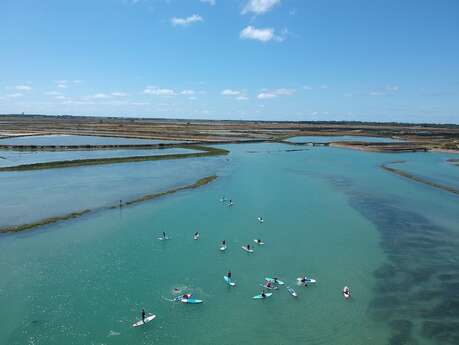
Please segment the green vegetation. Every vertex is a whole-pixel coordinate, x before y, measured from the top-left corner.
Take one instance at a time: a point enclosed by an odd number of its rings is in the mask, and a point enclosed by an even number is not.
[[[202,178],[197,181],[193,184],[181,187],[176,188],[171,190],[159,193],[153,194],[149,194],[145,195],[140,198],[132,200],[133,201],[128,201],[121,205],[130,205],[150,200],[158,198],[184,190],[189,189],[194,189],[202,186],[211,182],[217,178],[217,176],[216,175],[212,175],[204,178]],[[115,208],[118,206],[115,206],[111,208]]]
[[[46,225],[59,222],[60,221],[68,220],[82,216],[82,215],[97,211],[99,209],[85,209],[80,211],[70,213],[65,215],[46,218],[32,223],[18,225],[12,226],[0,227],[0,233],[13,232],[17,232],[34,229],[35,228]],[[215,180],[217,177],[216,175],[212,175],[200,179],[192,184],[179,187],[163,192],[152,194],[148,194],[136,199],[120,204],[108,207],[106,208],[112,209],[135,204],[146,201],[155,199],[181,191],[185,190],[198,188],[207,184]]]
[[[4,227],[0,227],[0,232],[18,232],[32,229],[33,228],[50,224],[65,220],[68,220],[79,217],[91,211],[92,210],[86,209],[79,211],[70,213],[65,215],[53,217],[46,218],[36,222],[32,223]]]
[[[201,151],[201,152],[177,154],[142,156],[116,157],[108,158],[88,159],[70,160],[49,162],[19,165],[8,167],[1,167],[0,172],[5,171],[24,171],[48,169],[61,168],[96,165],[123,163],[136,162],[179,159],[203,157],[223,155],[227,155],[229,151],[217,148],[200,146],[187,146],[183,148],[186,148]]]
[[[404,161],[395,161],[381,165],[381,168],[385,170],[403,177],[405,177],[417,182],[425,184],[433,187],[439,189],[450,192],[455,194],[459,194],[459,190],[455,189],[455,188],[438,183],[429,180],[424,178],[413,175],[398,169],[387,166],[390,164],[398,164],[406,162]]]

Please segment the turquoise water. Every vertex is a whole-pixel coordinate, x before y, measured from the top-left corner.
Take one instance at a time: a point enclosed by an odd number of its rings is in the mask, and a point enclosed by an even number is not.
[[[99,145],[137,144],[148,144],[171,143],[176,143],[176,141],[166,140],[135,139],[119,137],[84,136],[80,135],[44,135],[42,136],[28,136],[13,138],[0,139],[0,144],[5,145]]]
[[[88,159],[137,156],[149,156],[174,154],[193,153],[199,151],[181,148],[169,148],[167,149],[148,149],[144,150],[140,149],[130,150],[92,150],[70,151],[22,151],[0,150],[0,156],[4,159],[0,159],[0,167],[14,166],[23,164],[27,164],[47,162],[67,160]]]
[[[375,142],[396,142],[401,140],[397,140],[390,138],[374,137],[360,136],[298,136],[294,137],[287,138],[287,141],[299,143],[306,142],[316,142],[320,143],[324,142],[343,141],[352,141]]]
[[[0,173],[0,203],[2,210],[0,218],[0,226],[13,225],[27,223],[53,216],[57,216],[84,209],[91,209],[115,205],[121,200],[132,200],[147,194],[157,193],[176,187],[193,183],[201,177],[215,174],[219,167],[225,164],[225,159],[217,157],[200,158],[116,164],[70,168]]]
[[[389,165],[401,170],[426,179],[438,183],[455,188],[459,190],[459,175],[458,168],[446,160],[448,159],[436,153],[431,153],[422,156],[420,155],[410,155],[406,161],[402,163],[393,164]],[[449,158],[453,158],[456,156],[451,156]]]
[[[408,157],[401,154],[379,154],[329,148],[314,148],[308,151],[282,152],[288,145],[265,144],[223,146],[232,150],[228,160],[215,167],[220,179],[209,185],[132,207],[107,211],[22,234],[0,237],[0,344],[265,344],[269,345],[312,344],[457,344],[459,306],[456,286],[459,282],[459,214],[457,210],[458,197],[388,173],[379,168],[380,163]],[[300,296],[295,301],[283,288],[267,300],[255,301],[250,298],[261,291],[257,284],[266,276],[277,275],[290,285],[304,272],[317,279],[318,284],[296,288]],[[175,304],[166,300],[177,287],[204,300],[202,305]],[[157,319],[143,328],[135,329],[129,326],[139,317],[141,307],[158,315]],[[243,252],[239,247],[259,236],[267,243],[250,254]],[[223,276],[230,268],[238,287],[230,288],[224,284]],[[340,291],[344,285],[350,286],[353,296],[348,302],[343,299]],[[229,247],[226,253],[219,253],[218,242],[226,238]],[[159,241],[155,239],[160,231],[166,231],[173,240]],[[229,208],[218,201],[223,194],[236,204]],[[192,241],[194,231],[201,231],[200,241]],[[186,174],[196,172],[195,167],[187,165]],[[262,225],[255,219],[261,215],[265,221]],[[247,154],[248,149],[260,154]]]

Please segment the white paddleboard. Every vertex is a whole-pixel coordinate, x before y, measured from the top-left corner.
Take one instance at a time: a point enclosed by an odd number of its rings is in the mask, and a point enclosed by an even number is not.
[[[155,319],[156,317],[156,315],[151,315],[147,317],[145,317],[144,321],[141,320],[133,324],[132,323],[132,327],[137,327],[142,326],[147,323]]]
[[[245,246],[240,247],[245,251],[249,253],[253,253],[253,249],[249,249]]]
[[[259,245],[264,245],[265,243],[261,241],[262,242],[258,242],[258,239],[254,239],[254,242]]]
[[[236,287],[236,283],[230,278],[226,276],[224,276],[224,279],[227,284],[234,287],[235,285]]]
[[[304,282],[301,280],[305,277],[299,277],[298,276],[297,281],[299,284],[303,284],[316,283],[316,280],[311,278],[307,278],[305,282]]]
[[[343,289],[343,295],[345,299],[346,299],[350,298],[351,294],[349,289],[346,287],[344,288]]]
[[[270,292],[266,293],[265,292],[265,296],[264,298],[261,294],[251,297],[254,299],[264,299],[272,296],[272,293],[268,293]]]
[[[265,281],[266,281],[280,285],[284,285],[285,283],[282,281],[278,279],[277,280],[276,282],[273,278],[269,277],[265,277]]]
[[[264,220],[260,217],[257,218],[258,222],[263,223]]]
[[[276,290],[279,288],[273,284],[273,285],[270,286],[272,287],[268,287],[268,286],[263,284],[259,284],[260,287],[271,290]]]
[[[290,294],[294,297],[297,297],[298,295],[294,289],[289,286],[287,286],[287,289]]]
[[[225,246],[220,246],[219,250],[220,248],[220,251],[225,251],[227,248],[226,244]]]
[[[198,240],[199,239],[199,235],[194,235],[193,238],[194,240]]]
[[[172,238],[168,237],[158,237],[157,239],[162,241],[165,240],[169,240]]]

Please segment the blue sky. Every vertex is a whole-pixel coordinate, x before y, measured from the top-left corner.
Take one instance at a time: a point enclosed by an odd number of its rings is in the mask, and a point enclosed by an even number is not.
[[[297,120],[341,120],[439,122],[459,123],[459,0],[297,0],[65,0],[2,0],[0,6],[0,113],[22,113],[228,119]]]

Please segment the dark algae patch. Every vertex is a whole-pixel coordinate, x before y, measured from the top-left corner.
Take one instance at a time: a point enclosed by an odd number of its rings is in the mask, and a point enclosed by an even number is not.
[[[451,345],[459,345],[459,233],[434,223],[422,214],[423,210],[412,209],[401,201],[361,190],[350,182],[338,179],[332,180],[334,185],[348,196],[352,207],[375,225],[381,236],[381,246],[388,261],[373,273],[376,281],[375,296],[368,309],[376,320],[388,323],[391,333],[388,344],[395,345],[412,345],[428,343]]]
[[[142,197],[119,204],[107,207],[94,209],[87,209],[59,216],[51,217],[40,220],[36,222],[12,226],[0,227],[0,233],[15,232],[19,232],[34,229],[38,227],[76,218],[89,213],[104,209],[112,209],[131,205],[146,201],[155,199],[179,192],[180,191],[198,188],[207,184],[215,180],[218,176],[212,175],[200,179],[192,184],[179,187],[163,192],[143,195]]]

